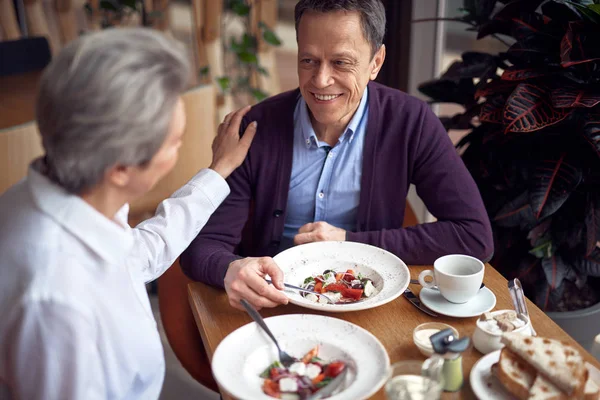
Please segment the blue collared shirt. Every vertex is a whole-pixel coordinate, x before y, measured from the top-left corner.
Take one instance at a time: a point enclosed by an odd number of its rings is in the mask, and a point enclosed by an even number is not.
[[[363,150],[369,109],[368,104],[368,88],[365,88],[360,104],[352,119],[334,147],[330,147],[327,143],[319,141],[312,126],[307,105],[302,97],[298,100],[294,114],[294,133],[293,160],[284,231],[280,247],[280,252],[294,245],[293,240],[300,227],[310,222],[324,221],[334,226],[347,230],[355,230],[357,213],[359,202],[362,170]]]

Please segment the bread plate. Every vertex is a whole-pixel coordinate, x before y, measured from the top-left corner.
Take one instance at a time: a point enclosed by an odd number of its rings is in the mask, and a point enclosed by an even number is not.
[[[470,375],[470,383],[473,391],[476,397],[481,400],[511,400],[515,398],[504,389],[503,385],[498,380],[491,372],[492,365],[499,361],[501,350],[497,350],[486,355],[479,359],[476,364],[472,367]],[[600,371],[590,363],[586,362],[590,377],[596,384],[600,385]]]

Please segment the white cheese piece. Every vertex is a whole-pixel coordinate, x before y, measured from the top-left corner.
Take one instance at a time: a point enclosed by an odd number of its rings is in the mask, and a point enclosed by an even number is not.
[[[328,274],[328,276],[325,280],[325,285],[332,284],[337,282],[334,275],[332,274]]]
[[[367,281],[364,288],[364,293],[365,297],[369,297],[373,295],[374,294],[376,290],[371,281]]]
[[[318,296],[312,293],[309,293],[304,297],[308,300],[312,302],[318,302],[319,300]]]
[[[342,298],[342,294],[338,292],[326,292],[325,295],[327,295],[334,303],[337,302]],[[327,300],[323,298],[324,301],[327,302]]]
[[[361,281],[359,280],[352,280],[351,283],[352,286],[359,284],[361,284]]]
[[[295,378],[282,378],[279,382],[279,387],[281,392],[296,392],[298,389],[298,385]]]
[[[305,364],[302,362],[296,362],[289,367],[289,371],[292,373],[295,373],[300,376],[304,376],[306,372],[306,364]]]
[[[325,297],[321,296],[319,296],[318,302],[321,304],[329,304],[329,302]]]
[[[311,380],[317,377],[321,372],[321,367],[315,364],[309,364],[306,368],[306,377],[310,378]]]

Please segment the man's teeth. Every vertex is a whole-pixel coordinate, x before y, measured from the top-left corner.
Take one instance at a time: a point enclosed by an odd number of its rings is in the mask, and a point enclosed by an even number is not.
[[[324,95],[314,94],[315,97],[319,100],[323,101],[327,101],[332,100],[338,97],[340,95]]]

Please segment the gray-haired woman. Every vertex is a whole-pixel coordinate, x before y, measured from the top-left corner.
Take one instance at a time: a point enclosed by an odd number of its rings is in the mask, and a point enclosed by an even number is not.
[[[156,399],[160,394],[164,372],[163,350],[144,284],[160,276],[188,245],[230,191],[225,179],[244,160],[256,130],[256,125],[250,125],[240,140],[239,133],[240,120],[248,108],[229,114],[221,125],[213,146],[213,163],[159,206],[156,216],[131,229],[127,224],[127,203],[149,191],[175,164],[185,124],[185,113],[180,96],[188,81],[189,68],[185,53],[175,42],[154,31],[142,29],[115,29],[87,35],[68,45],[46,69],[40,87],[37,119],[46,155],[32,163],[27,178],[0,196],[0,398],[3,391],[18,399]]]

